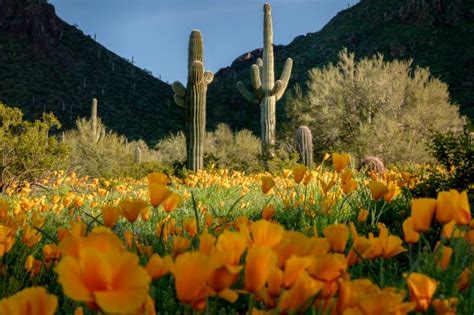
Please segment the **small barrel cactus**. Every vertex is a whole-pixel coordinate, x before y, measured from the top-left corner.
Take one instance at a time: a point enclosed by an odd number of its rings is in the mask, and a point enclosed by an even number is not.
[[[185,108],[185,130],[187,158],[187,167],[193,171],[197,171],[203,168],[204,146],[206,127],[206,102],[208,85],[213,81],[214,75],[212,72],[204,70],[203,56],[203,41],[201,32],[197,30],[193,30],[190,36],[188,54],[188,79],[186,88],[179,82],[173,82],[172,87],[175,94],[174,99],[178,106]]]
[[[313,151],[312,134],[310,129],[306,126],[301,126],[297,129],[296,136],[296,141],[301,163],[311,169],[313,162]]]
[[[359,170],[363,169],[381,174],[385,172],[385,167],[383,162],[378,157],[372,156],[366,156],[366,157],[362,159],[359,163],[358,168]]]

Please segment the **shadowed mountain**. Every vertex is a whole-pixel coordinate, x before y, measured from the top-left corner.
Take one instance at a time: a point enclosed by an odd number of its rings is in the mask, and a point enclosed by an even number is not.
[[[452,99],[461,106],[461,112],[473,119],[474,115],[474,0],[363,0],[352,7],[337,14],[322,30],[297,37],[288,46],[275,46],[275,65],[277,69],[276,75],[279,75],[287,57],[294,58],[294,67],[290,89],[297,83],[303,83],[307,78],[308,70],[315,67],[321,67],[337,60],[337,53],[345,47],[354,52],[358,58],[370,56],[381,51],[388,60],[395,59],[413,59],[416,66],[429,67],[432,74],[449,84]],[[223,121],[236,129],[248,128],[259,134],[259,109],[245,101],[236,90],[235,83],[240,80],[250,86],[250,67],[262,53],[261,48],[244,54],[235,60],[231,66],[220,70],[216,75],[215,81],[209,91],[209,121],[213,124]],[[284,119],[282,101],[277,104],[279,120]],[[273,20],[276,25],[279,20]]]
[[[153,77],[149,71],[136,67],[129,61],[113,53],[75,27],[70,25],[58,18],[52,5],[40,0],[0,0],[0,101],[12,106],[20,107],[24,111],[27,118],[37,118],[44,111],[53,111],[66,128],[73,127],[77,116],[90,116],[91,101],[94,96],[99,99],[99,115],[108,127],[133,139],[141,138],[152,144],[171,132],[175,132],[182,128],[183,113],[173,102],[173,94],[169,85]]]

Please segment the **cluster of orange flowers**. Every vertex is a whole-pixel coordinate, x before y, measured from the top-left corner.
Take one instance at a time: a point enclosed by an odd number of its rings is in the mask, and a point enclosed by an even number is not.
[[[261,219],[253,222],[243,215],[232,220],[217,218],[203,211],[194,217],[182,218],[180,225],[173,216],[184,194],[171,190],[169,177],[160,173],[152,173],[147,178],[148,200],[144,198],[146,190],[136,192],[135,198],[111,199],[110,182],[60,178],[60,183],[83,183],[93,194],[69,193],[63,196],[53,195],[49,201],[43,197],[26,198],[29,188],[25,188],[13,211],[7,202],[0,199],[0,259],[12,250],[17,238],[30,249],[45,238],[49,241],[59,240],[58,244],[46,243],[41,248],[42,259],[37,259],[34,250],[24,260],[24,268],[33,280],[43,268],[54,271],[65,296],[91,310],[104,313],[153,314],[160,297],[152,287],[163,278],[173,284],[176,297],[182,304],[197,311],[205,311],[210,299],[223,299],[234,304],[240,296],[248,299],[250,314],[265,314],[302,312],[311,308],[334,314],[406,314],[413,311],[423,312],[433,308],[437,314],[456,314],[458,299],[437,295],[438,281],[422,273],[412,272],[405,274],[406,290],[390,287],[382,288],[368,279],[351,279],[350,268],[376,260],[389,260],[407,251],[407,245],[415,243],[430,229],[433,219],[444,225],[441,240],[434,250],[439,268],[446,271],[454,250],[447,243],[451,237],[461,238],[474,247],[474,226],[466,193],[453,190],[439,193],[437,199],[412,199],[411,216],[403,222],[404,238],[392,234],[385,225],[378,223],[378,234],[359,235],[354,222],[327,225],[319,233],[315,227],[312,234],[288,230],[272,219],[278,210],[268,202],[261,212]],[[350,155],[336,153],[332,155],[333,172],[323,172],[322,167],[310,172],[301,164],[277,178],[266,173],[246,177],[243,173],[216,170],[214,176],[201,172],[185,180],[185,190],[206,185],[203,179],[226,188],[234,178],[245,191],[260,183],[262,193],[278,195],[287,207],[305,207],[306,203],[314,205],[316,201],[302,193],[296,194],[290,192],[314,184],[322,198],[318,201],[322,214],[328,213],[337,200],[367,186],[373,200],[391,202],[400,194],[402,186],[411,180],[407,174],[371,175],[371,180],[358,182],[349,168]],[[31,287],[0,301],[0,314],[54,314],[58,307],[58,298],[41,287]],[[69,228],[57,228],[55,237],[44,232],[48,212],[69,214],[72,220]],[[156,223],[154,241],[140,234],[135,228],[138,218]],[[467,268],[459,276],[457,288],[464,291],[470,284],[473,268]],[[101,208],[88,224],[78,217],[85,204],[92,208]],[[129,193],[142,182],[126,185],[114,184],[116,193]],[[370,212],[361,209],[358,216],[359,224],[365,222]],[[133,230],[123,230],[124,224],[117,228],[120,217],[126,219]],[[109,200],[101,206],[97,201],[100,197]],[[82,307],[78,307],[75,314],[82,314]]]

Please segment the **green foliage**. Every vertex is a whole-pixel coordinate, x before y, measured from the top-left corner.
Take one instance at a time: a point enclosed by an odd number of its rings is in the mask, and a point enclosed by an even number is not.
[[[162,166],[158,163],[156,155],[142,140],[129,142],[126,138],[111,131],[107,131],[105,126],[98,117],[97,120],[97,130],[101,130],[100,134],[92,141],[94,133],[92,121],[84,118],[76,120],[76,129],[69,131],[65,134],[65,143],[71,147],[71,155],[69,161],[69,167],[82,175],[110,178],[115,177],[124,177],[129,176],[138,178],[145,176],[149,171],[163,170]],[[135,153],[138,148],[141,152],[141,163],[136,163]]]
[[[261,153],[261,145],[259,139],[247,130],[242,130],[234,134],[226,124],[220,124],[215,131],[206,133],[205,146],[206,149],[204,157],[206,166],[213,164],[220,168],[238,169],[241,170],[256,171],[261,169],[260,155]],[[162,163],[166,165],[173,165],[175,169],[183,168],[186,158],[185,135],[181,132],[175,135],[172,135],[164,139],[156,146],[158,159]]]
[[[425,195],[435,197],[439,191],[454,189],[461,191],[468,190],[469,200],[474,200],[474,188],[472,184],[474,183],[474,146],[469,134],[466,130],[465,132],[436,132],[429,140],[428,145],[430,153],[436,160],[439,164],[439,166],[432,167],[426,172],[424,181],[414,189],[414,194],[417,196]]]
[[[59,143],[55,137],[48,136],[51,128],[60,128],[60,123],[53,114],[43,114],[42,120],[37,120],[32,122],[24,120],[22,111],[16,108],[12,108],[0,103],[0,185],[2,191],[6,191],[8,188],[16,186],[23,181],[34,182],[44,177],[50,172],[58,169],[62,167],[67,155],[66,146]]]
[[[459,116],[458,107],[450,103],[447,86],[439,80],[431,77],[428,70],[412,66],[412,61],[398,61],[386,62],[381,54],[355,62],[355,54],[342,50],[339,55],[339,62],[320,69],[311,69],[306,93],[298,89],[287,101],[288,130],[295,130],[297,126],[306,125],[314,132],[313,142],[318,155],[323,152],[339,150],[348,151],[360,158],[369,155],[379,156],[386,162],[425,162],[430,158],[425,148],[425,143],[433,131],[462,129],[465,123],[464,119]]]

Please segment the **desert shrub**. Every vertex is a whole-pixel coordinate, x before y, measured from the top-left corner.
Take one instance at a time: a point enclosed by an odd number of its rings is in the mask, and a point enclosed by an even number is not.
[[[60,123],[53,114],[43,114],[42,119],[31,122],[23,119],[23,114],[21,110],[16,108],[12,108],[0,103],[0,181],[1,189],[4,193],[7,189],[16,187],[23,181],[34,182],[47,176],[51,171],[56,170],[62,167],[65,161],[67,154],[67,147],[57,141],[55,137],[49,135],[50,130],[54,128],[60,128]]]
[[[260,159],[261,149],[260,140],[248,130],[243,130],[233,133],[228,126],[224,124],[219,124],[215,131],[206,133],[205,146],[205,162],[206,166],[214,165],[221,168],[238,169],[253,171],[261,169],[261,164]],[[186,160],[185,135],[180,131],[178,134],[169,136],[156,145],[158,160],[164,164],[168,165],[172,165],[176,168],[183,168]]]
[[[98,177],[103,177],[107,178],[129,176],[138,178],[144,176],[148,171],[158,170],[162,170],[162,166],[158,161],[155,151],[149,149],[145,142],[141,140],[137,141],[129,141],[123,136],[117,134],[111,131],[107,131],[105,126],[98,117],[98,129],[100,132],[94,135],[91,121],[84,118],[76,120],[76,129],[67,132],[64,136],[64,141],[71,149],[71,155],[69,161],[69,167],[80,174]],[[136,148],[140,148],[141,154],[141,160],[137,161],[135,156]]]
[[[430,154],[438,163],[428,169],[424,175],[425,180],[420,183],[414,190],[415,196],[428,196],[435,197],[439,191],[445,191],[451,189],[456,189],[460,191],[468,190],[469,196],[469,200],[474,200],[474,146],[468,132],[437,132],[429,139],[428,146]]]
[[[387,163],[400,162],[424,162],[430,159],[425,145],[432,132],[448,130],[462,130],[466,120],[459,116],[458,107],[450,103],[447,85],[430,75],[429,70],[412,66],[412,61],[385,61],[382,54],[356,61],[354,54],[344,50],[339,53],[339,62],[320,69],[311,69],[306,89],[296,88],[288,99],[285,107],[289,121],[285,129],[293,133],[299,125],[308,125],[313,133],[313,141],[317,156],[326,151],[348,151],[360,158],[368,155],[379,156]]]

